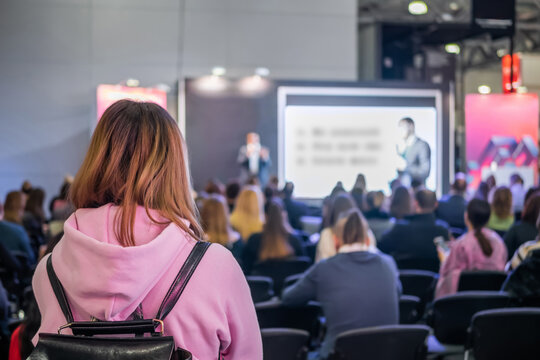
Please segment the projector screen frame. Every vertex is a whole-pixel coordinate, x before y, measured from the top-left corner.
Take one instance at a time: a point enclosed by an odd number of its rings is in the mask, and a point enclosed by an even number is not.
[[[297,85],[278,85],[277,90],[277,129],[278,175],[281,186],[285,181],[285,145],[284,141],[285,137],[285,112],[287,105],[287,96],[291,95],[324,96],[349,96],[376,97],[429,98],[435,100],[435,106],[437,121],[436,128],[437,150],[436,158],[437,162],[435,170],[436,193],[440,197],[445,189],[444,174],[444,148],[443,129],[445,126],[443,113],[444,109],[443,98],[444,95],[442,90],[438,88],[414,88],[392,87],[371,87],[363,85],[356,87],[347,86],[341,87],[337,86]],[[448,101],[449,109],[449,127],[448,161],[449,173],[449,179],[454,176],[454,126],[453,109],[451,109],[453,102],[453,97],[450,92]],[[302,198],[305,200],[319,200],[314,198]]]

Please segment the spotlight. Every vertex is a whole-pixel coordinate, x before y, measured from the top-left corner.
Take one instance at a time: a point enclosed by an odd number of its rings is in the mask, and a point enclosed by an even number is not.
[[[411,1],[408,6],[408,10],[410,14],[415,15],[423,15],[427,13],[428,9],[427,4],[423,1]]]
[[[481,94],[490,94],[491,92],[491,87],[487,85],[480,85],[478,88],[478,92]]]
[[[224,67],[220,66],[217,66],[212,68],[212,75],[217,76],[222,76],[226,74],[226,69]]]
[[[452,54],[456,54],[456,55],[460,53],[460,47],[458,44],[454,43],[450,43],[445,45],[445,51],[448,53]]]
[[[528,91],[527,87],[523,86],[519,86],[516,90],[516,92],[520,94],[524,94],[528,92]]]
[[[255,70],[255,74],[261,77],[268,77],[270,73],[270,70],[268,68],[264,67],[257,67]]]
[[[139,80],[132,78],[128,78],[125,83],[127,87],[138,87],[140,83]]]
[[[502,58],[503,56],[507,54],[507,50],[502,48],[496,51],[498,57]]]

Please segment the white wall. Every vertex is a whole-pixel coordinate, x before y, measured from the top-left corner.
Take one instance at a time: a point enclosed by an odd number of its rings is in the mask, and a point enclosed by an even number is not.
[[[0,200],[4,198],[6,192],[19,187],[24,178],[44,187],[50,197],[56,193],[64,175],[76,172],[88,145],[91,125],[95,118],[95,89],[99,83],[117,83],[129,77],[140,79],[142,87],[163,83],[173,87],[180,76],[192,77],[208,74],[213,65],[227,66],[229,76],[235,77],[252,74],[255,67],[264,66],[270,69],[272,77],[280,79],[356,80],[356,0],[329,1],[325,0],[113,0],[1,0],[0,5]]]

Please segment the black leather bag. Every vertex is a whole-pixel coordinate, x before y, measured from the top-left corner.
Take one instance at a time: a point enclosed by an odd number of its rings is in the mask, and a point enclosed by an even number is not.
[[[189,351],[175,347],[173,336],[163,336],[164,328],[163,321],[176,304],[197,266],[210,245],[208,242],[197,242],[168,291],[160,307],[155,319],[142,319],[142,309],[140,304],[133,316],[135,320],[117,321],[74,321],[64,290],[53,269],[51,255],[47,261],[47,272],[55,295],[66,318],[67,323],[58,329],[58,334],[40,333],[38,344],[27,360],[69,360],[67,359],[96,360],[104,359],[111,360],[137,360],[142,359],[169,360],[191,360],[192,356]],[[61,331],[68,328],[72,330],[73,335],[62,335]],[[121,337],[117,335],[136,335],[128,337]],[[144,337],[145,333],[152,335]]]

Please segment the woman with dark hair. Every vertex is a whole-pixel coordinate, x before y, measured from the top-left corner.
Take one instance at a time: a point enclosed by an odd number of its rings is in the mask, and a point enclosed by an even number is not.
[[[341,214],[334,226],[333,233],[333,239],[338,249],[338,254],[327,260],[316,264],[308,270],[298,282],[284,290],[282,301],[285,305],[302,305],[312,300],[320,302],[326,318],[326,325],[327,329],[320,353],[321,358],[326,359],[332,350],[336,336],[345,331],[360,328],[387,325],[397,325],[399,321],[399,309],[398,311],[400,285],[395,264],[389,256],[371,251],[367,232],[368,228],[366,221],[358,209],[353,208]]]
[[[508,187],[502,186],[494,190],[493,198],[491,203],[492,209],[491,215],[487,226],[501,234],[507,231],[514,223],[514,214],[512,210],[512,193]]]
[[[443,263],[440,270],[440,275],[436,291],[436,297],[440,297],[452,294],[456,292],[461,272],[467,270],[489,270],[500,271],[504,270],[507,254],[506,246],[500,237],[493,231],[486,227],[491,214],[491,209],[489,203],[478,199],[474,199],[469,202],[465,216],[465,221],[468,230],[465,234],[455,241],[450,243],[450,251]]]
[[[46,243],[46,221],[43,207],[45,196],[44,190],[40,188],[33,188],[30,192],[27,199],[23,216],[23,225],[29,235],[35,253],[38,254],[40,246]]]
[[[321,231],[319,240],[316,251],[316,262],[330,257],[335,255],[337,251],[333,237],[333,229],[340,215],[341,214],[352,209],[358,209],[354,200],[350,194],[346,193],[340,193],[332,199],[328,208],[326,227]],[[376,246],[376,240],[374,235],[368,226],[366,230],[369,241],[369,245],[374,249]]]
[[[398,186],[393,193],[390,206],[390,215],[396,219],[402,219],[406,216],[412,214],[412,200],[411,195],[408,189],[403,186]]]
[[[187,149],[177,123],[166,110],[154,103],[119,100],[106,109],[93,134],[87,153],[70,189],[70,197],[76,210],[65,223],[63,236],[51,253],[39,261],[32,284],[42,317],[39,333],[55,333],[66,321],[48,279],[47,263],[52,265],[62,286],[76,321],[89,321],[94,318],[105,321],[122,321],[141,316],[145,319],[154,319],[167,293],[193,249],[206,250],[179,302],[173,307],[164,320],[164,334],[172,337],[177,347],[189,350],[195,359],[212,359],[220,356],[226,359],[262,359],[262,343],[255,311],[248,285],[239,266],[230,251],[221,246],[203,244],[204,233],[200,225],[192,195]]]
[[[251,235],[246,244],[243,250],[242,257],[242,263],[245,274],[250,274],[255,263],[267,260],[285,259],[297,256],[303,256],[304,252],[301,240],[293,234],[292,229],[287,221],[287,214],[279,199],[274,199],[269,202],[265,208],[266,212],[266,220],[262,232]]]
[[[364,174],[358,174],[354,185],[350,193],[351,195],[354,199],[358,208],[362,211],[365,209],[366,182],[366,180]]]
[[[535,194],[528,198],[522,212],[521,221],[516,222],[512,226],[504,235],[504,241],[507,247],[508,255],[512,256],[517,249],[523,244],[536,238],[538,234],[538,231],[536,227],[536,223],[540,213],[540,194]]]
[[[473,197],[474,199],[485,200],[483,201],[488,201],[489,194],[490,190],[488,183],[483,181],[482,183],[481,181]]]

